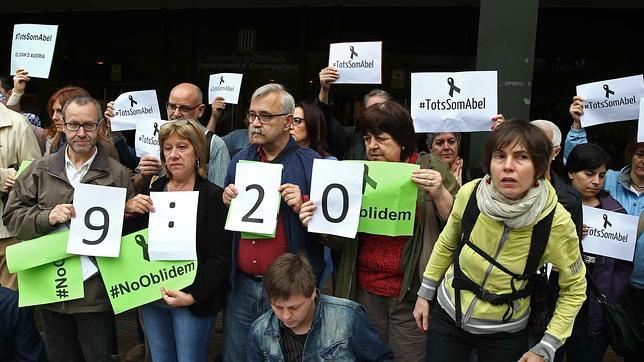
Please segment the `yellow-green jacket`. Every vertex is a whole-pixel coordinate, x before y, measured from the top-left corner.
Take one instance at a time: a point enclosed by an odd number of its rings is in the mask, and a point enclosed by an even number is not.
[[[502,265],[518,275],[522,274],[527,260],[533,226],[556,208],[546,249],[539,265],[550,262],[559,269],[559,285],[561,289],[553,316],[541,341],[531,350],[551,362],[556,351],[570,335],[575,317],[585,298],[586,285],[584,264],[581,258],[578,237],[569,213],[558,203],[554,188],[547,182],[549,193],[546,205],[533,224],[519,229],[511,229],[481,212],[472,230],[470,240]],[[439,304],[453,319],[455,314],[454,290],[451,285],[454,274],[453,255],[460,241],[461,233],[461,219],[471,193],[475,192],[477,181],[472,181],[462,187],[456,197],[452,211],[445,227],[439,237],[425,271],[423,281],[417,295],[432,301],[436,295]],[[503,323],[502,318],[508,307],[504,305],[495,306],[479,299],[471,291],[463,290],[461,295],[462,322],[460,327],[471,333],[482,334],[519,331],[526,327],[530,311],[530,298],[515,300],[512,317],[507,323]],[[499,294],[512,292],[510,285],[511,276],[495,267],[465,244],[460,254],[459,261],[461,268],[466,276],[489,292]],[[515,281],[516,289],[522,289],[526,281]]]

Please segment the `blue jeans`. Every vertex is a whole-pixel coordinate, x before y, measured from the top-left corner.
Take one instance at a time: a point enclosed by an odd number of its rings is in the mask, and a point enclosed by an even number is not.
[[[252,323],[260,316],[270,309],[270,305],[261,282],[253,280],[241,272],[237,272],[234,286],[230,291],[225,314],[224,329],[224,361],[246,361],[246,340]]]
[[[207,361],[209,337],[211,333],[213,322],[213,317],[199,317],[192,314],[187,307],[173,308],[166,305],[160,300],[140,307],[139,309],[143,323],[146,340],[154,362],[177,361]]]

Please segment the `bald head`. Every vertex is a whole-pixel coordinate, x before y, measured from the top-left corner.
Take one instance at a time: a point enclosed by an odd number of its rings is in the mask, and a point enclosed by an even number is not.
[[[537,120],[530,122],[540,128],[546,135],[551,142],[552,148],[551,160],[554,160],[561,150],[561,143],[562,135],[560,130],[553,122],[545,120]]]
[[[203,96],[201,90],[196,85],[189,83],[180,83],[172,89],[168,100],[167,113],[169,120],[188,119],[198,120],[203,114],[205,107],[203,103]]]

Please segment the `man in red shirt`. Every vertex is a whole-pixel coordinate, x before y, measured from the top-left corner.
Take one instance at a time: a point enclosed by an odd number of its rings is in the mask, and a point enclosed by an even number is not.
[[[319,154],[310,149],[297,146],[289,133],[295,106],[293,97],[279,84],[267,84],[256,90],[251,97],[250,109],[247,114],[251,137],[251,144],[237,153],[229,165],[225,183],[226,187],[223,196],[224,203],[228,205],[238,192],[233,182],[237,163],[241,160],[280,163],[284,166],[282,174],[282,184],[279,189],[282,197],[275,237],[270,239],[246,239],[241,237],[240,233],[234,233],[233,248],[232,285],[225,314],[224,333],[224,360],[237,361],[244,360],[246,355],[246,339],[250,326],[254,320],[271,308],[263,287],[263,275],[274,260],[279,256],[287,252],[295,253],[302,252],[309,258],[314,269],[318,282],[324,266],[322,246],[310,236],[300,223],[298,216],[302,204],[310,191],[312,166],[314,158],[320,158]]]

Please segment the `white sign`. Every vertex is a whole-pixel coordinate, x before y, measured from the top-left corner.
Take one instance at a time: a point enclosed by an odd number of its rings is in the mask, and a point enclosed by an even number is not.
[[[111,130],[116,131],[136,129],[136,124],[139,120],[151,118],[156,119],[161,119],[161,115],[158,104],[157,95],[155,90],[145,90],[143,91],[137,91],[122,93],[114,102],[114,112],[115,116],[111,119]]]
[[[150,118],[140,119],[136,124],[135,143],[136,157],[153,156],[160,160],[160,155],[159,132],[163,124],[169,121],[164,121],[164,120]]]
[[[148,234],[149,256],[151,261],[155,260],[196,260],[196,225],[199,191],[180,191],[176,192],[149,192],[155,211],[150,213],[149,217]]]
[[[14,28],[11,54],[10,74],[15,75],[17,69],[24,69],[28,71],[30,77],[47,79],[49,76],[55,47],[58,25],[19,24],[15,24]]]
[[[625,214],[612,212],[592,207],[583,206],[583,220],[589,229],[589,233],[582,241],[583,248],[584,252],[594,254],[605,256],[628,261],[633,261],[634,253],[637,237],[638,217]]]
[[[362,42],[340,43],[330,44],[329,59],[329,66],[337,68],[339,73],[339,78],[333,83],[338,84],[382,84],[382,78],[381,66],[382,60],[382,41],[375,42]]]
[[[641,97],[640,100],[639,114],[638,127],[638,135],[637,142],[644,142],[644,101],[643,103],[644,97]]]
[[[233,104],[237,104],[240,92],[243,74],[233,73],[219,73],[210,75],[208,93],[209,105],[219,96],[224,98],[225,103]]]
[[[239,194],[231,201],[225,228],[228,230],[261,234],[273,234],[276,230],[280,196],[278,189],[281,183],[281,177],[283,165],[270,163],[249,162],[236,164],[235,185]]]
[[[98,268],[97,267],[88,256],[80,256],[81,268],[83,276],[83,281],[85,281],[93,276],[99,272]]]
[[[444,73],[411,73],[411,113],[416,133],[437,132],[461,132],[490,131],[492,124],[492,117],[497,114],[497,71],[474,71],[470,72]]]
[[[315,159],[313,163],[310,198],[316,204],[316,209],[308,225],[308,232],[328,234],[349,238],[355,238],[358,227],[362,197],[362,186],[364,171],[364,164],[354,162],[344,162],[333,160]]]
[[[75,187],[73,205],[77,216],[71,219],[69,239],[66,252],[72,254],[111,257],[119,257],[126,196],[126,189],[122,188],[80,183]]]
[[[644,95],[644,79],[642,75],[639,75],[602,81],[580,85],[576,87],[577,95],[582,97],[584,101],[584,114],[581,118],[582,127],[587,127],[599,124],[638,119],[640,98]]]

